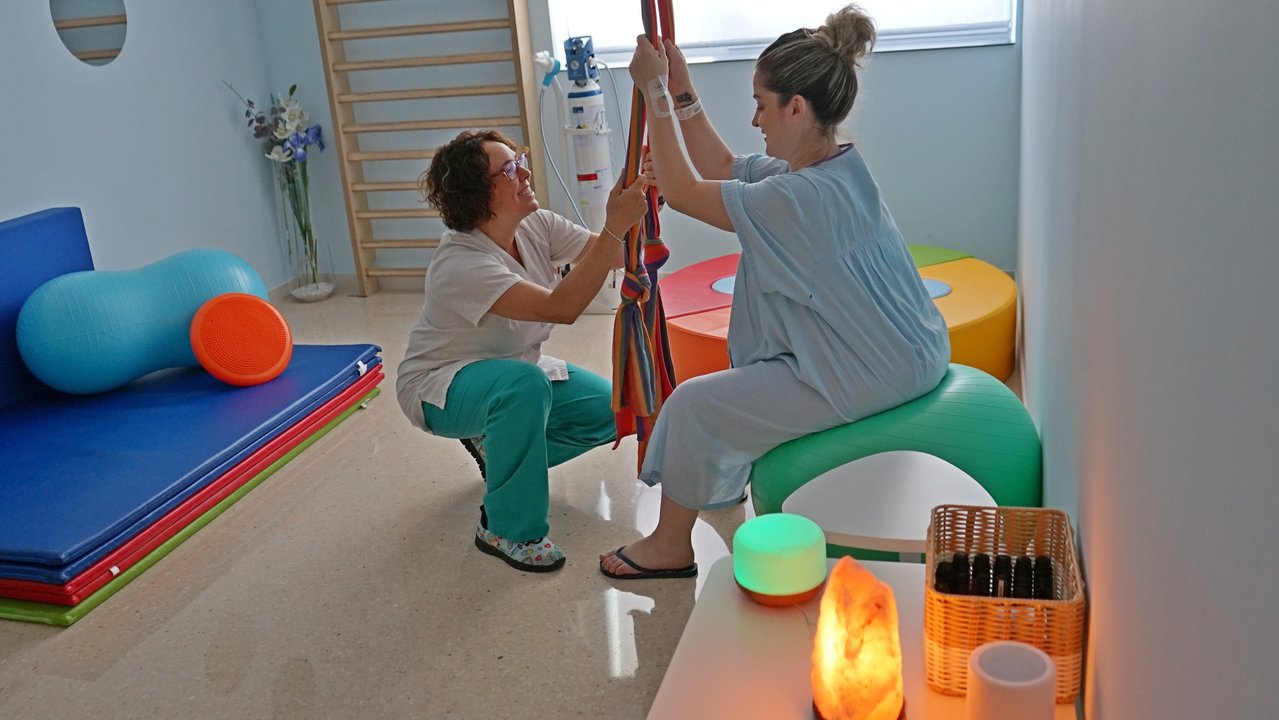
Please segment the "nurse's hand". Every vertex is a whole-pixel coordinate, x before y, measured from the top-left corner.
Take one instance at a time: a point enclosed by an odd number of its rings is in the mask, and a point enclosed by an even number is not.
[[[604,232],[615,239],[623,237],[625,233],[643,219],[647,211],[647,202],[645,194],[647,184],[645,176],[641,175],[628,187],[624,187],[625,177],[619,177],[609,195],[606,205],[606,219]]]

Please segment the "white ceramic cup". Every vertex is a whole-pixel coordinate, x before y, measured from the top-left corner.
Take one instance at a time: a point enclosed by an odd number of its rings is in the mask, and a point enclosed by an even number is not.
[[[1046,653],[1028,644],[1010,641],[998,641],[985,644],[975,649],[969,656],[967,682],[967,720],[1052,720],[1054,712],[1056,669],[1054,663]]]

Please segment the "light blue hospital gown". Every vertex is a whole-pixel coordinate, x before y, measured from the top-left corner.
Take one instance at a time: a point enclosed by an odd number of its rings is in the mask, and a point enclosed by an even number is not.
[[[895,407],[933,390],[947,370],[950,348],[946,325],[925,289],[904,242],[859,152],[848,144],[837,155],[793,173],[785,162],[762,155],[739,156],[733,161],[733,180],[722,184],[723,202],[742,246],[732,308],[728,340],[732,369],[684,381],[664,404],[653,432],[640,478],[651,486],[662,482],[664,494],[687,508],[711,509],[736,502],[745,488],[753,461],[783,442]]]

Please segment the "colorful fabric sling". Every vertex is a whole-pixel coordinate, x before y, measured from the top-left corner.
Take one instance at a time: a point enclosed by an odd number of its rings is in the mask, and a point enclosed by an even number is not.
[[[624,244],[625,274],[620,293],[621,299],[614,323],[612,407],[617,429],[617,446],[624,437],[635,433],[638,443],[638,466],[642,467],[651,430],[663,403],[673,390],[676,381],[668,350],[667,330],[658,282],[658,271],[669,259],[669,251],[660,237],[658,189],[647,188],[648,209],[644,221],[627,231]],[[624,177],[627,188],[637,180],[645,151],[646,106],[642,90],[636,86],[633,91],[630,124]],[[645,35],[656,45],[662,37],[674,39],[674,21],[671,0],[640,0]]]

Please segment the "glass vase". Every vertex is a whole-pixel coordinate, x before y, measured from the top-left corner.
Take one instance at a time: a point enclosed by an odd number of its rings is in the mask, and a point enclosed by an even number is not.
[[[281,193],[283,225],[289,259],[298,275],[298,286],[291,290],[292,297],[303,302],[311,302],[325,299],[333,293],[333,283],[322,280],[319,270],[319,252],[309,206],[309,181],[306,161],[292,160],[275,165],[277,183]]]

